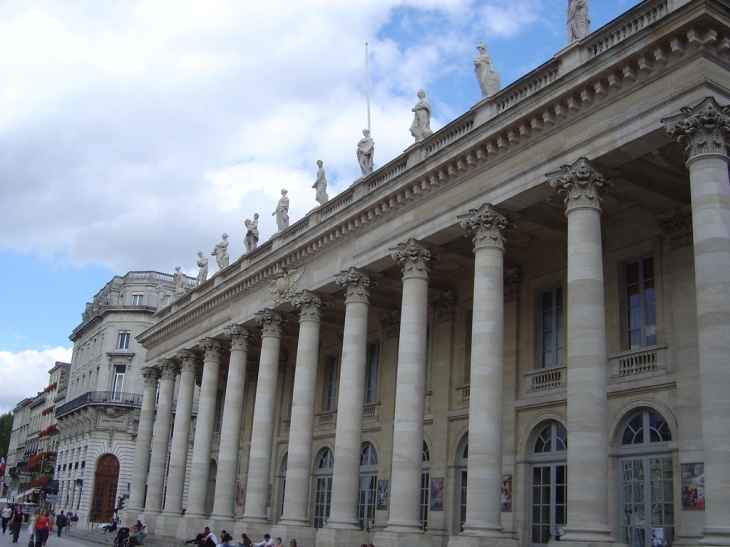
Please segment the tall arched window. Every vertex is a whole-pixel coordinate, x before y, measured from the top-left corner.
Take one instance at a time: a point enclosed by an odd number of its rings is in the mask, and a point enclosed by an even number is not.
[[[467,470],[468,466],[468,442],[465,442],[459,454],[457,465],[459,472],[459,522],[460,523],[459,530],[461,533],[464,529],[464,524],[466,520],[467,506],[467,484],[468,474]]]
[[[288,452],[284,455],[280,469],[279,475],[280,485],[281,485],[280,492],[280,499],[279,516],[284,515],[284,503],[286,487],[286,477],[288,462]]]
[[[671,439],[671,433],[664,417],[652,410],[642,410],[632,417],[622,431],[620,445],[621,515],[621,541],[632,547],[656,547],[671,546],[673,539],[674,523],[673,476],[672,458],[668,444]]]
[[[567,430],[560,422],[555,422],[542,426],[534,442],[531,457],[532,468],[531,531],[531,545],[547,545],[548,542],[561,536],[566,523],[567,503],[567,464],[566,460],[567,440]]]
[[[330,510],[332,487],[332,477],[334,460],[332,452],[329,449],[325,449],[320,456],[315,474],[316,478],[314,513],[314,527],[317,529],[324,527],[330,515]]]
[[[358,523],[361,529],[366,530],[370,530],[374,525],[377,489],[377,453],[373,445],[369,443],[364,443],[361,452],[360,479],[358,498]]]
[[[423,444],[422,465],[421,490],[420,517],[421,526],[424,533],[427,529],[429,504],[430,500],[430,476],[429,469],[430,455],[427,443],[424,440]]]

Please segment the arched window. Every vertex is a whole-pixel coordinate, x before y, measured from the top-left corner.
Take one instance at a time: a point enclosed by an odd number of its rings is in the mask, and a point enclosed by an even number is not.
[[[284,503],[286,487],[286,477],[288,462],[288,451],[284,456],[281,465],[279,474],[279,478],[281,486],[280,491],[280,510],[279,514],[280,516],[284,514]]]
[[[361,529],[366,530],[370,530],[374,525],[377,489],[377,453],[373,445],[369,443],[364,443],[361,452],[360,479],[358,498],[358,523]]]
[[[622,541],[632,547],[658,547],[671,546],[673,539],[674,523],[673,476],[672,457],[667,443],[672,440],[668,424],[662,415],[652,410],[642,410],[632,416],[624,428],[620,437],[621,523],[621,531]]]
[[[468,466],[468,441],[463,444],[459,454],[457,462],[459,483],[459,506],[458,510],[459,518],[459,531],[463,532],[466,519],[467,507],[467,484],[468,474],[467,470]]]
[[[553,539],[557,540],[564,532],[564,527],[566,523],[567,503],[567,430],[560,422],[553,422],[547,425],[542,425],[535,439],[530,460],[532,464],[531,469],[532,478],[531,521],[531,545],[545,545]]]
[[[420,514],[420,520],[422,529],[425,533],[427,529],[429,504],[430,500],[430,478],[429,467],[430,455],[427,443],[423,441],[422,462],[421,493]]]
[[[322,453],[318,461],[317,469],[315,472],[316,478],[314,513],[314,527],[318,529],[325,526],[330,514],[331,497],[332,489],[332,477],[334,461],[333,454],[329,449],[325,449]]]

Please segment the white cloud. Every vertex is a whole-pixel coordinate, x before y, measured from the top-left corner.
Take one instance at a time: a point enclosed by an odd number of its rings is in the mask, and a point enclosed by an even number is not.
[[[36,351],[28,350],[17,353],[13,353],[5,351],[0,351],[0,413],[5,413],[12,410],[17,404],[25,398],[34,396],[48,385],[49,380],[48,371],[54,366],[56,361],[70,362],[72,352],[71,348],[65,348],[59,347],[42,351]]]

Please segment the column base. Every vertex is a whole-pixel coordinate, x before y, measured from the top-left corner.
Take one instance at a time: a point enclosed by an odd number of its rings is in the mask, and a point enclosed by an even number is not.
[[[703,538],[697,542],[701,545],[718,546],[730,546],[730,527],[705,527],[703,534]]]
[[[412,531],[406,532],[391,531],[392,526],[388,526],[384,531],[374,533],[373,543],[379,547],[435,547],[434,540],[432,535],[421,531],[415,532]]]
[[[163,512],[161,515],[157,516],[155,524],[155,530],[154,534],[157,536],[172,537],[176,537],[178,522],[182,517],[182,513],[176,514]],[[183,538],[187,540],[191,538]]]
[[[592,545],[603,544],[622,545],[616,543],[615,538],[611,537],[611,530],[607,528],[579,528],[566,526],[564,535],[560,536],[560,543],[569,542],[576,547],[581,546],[586,543]]]
[[[174,535],[177,538],[186,540],[194,538],[196,535],[204,530],[205,526],[209,526],[208,521],[205,515],[200,516],[192,515],[186,513],[183,517],[179,518],[177,524],[177,529]],[[218,534],[220,532],[215,530],[214,533]]]
[[[448,547],[516,547],[518,543],[516,539],[507,535],[503,534],[501,536],[493,535],[488,536],[466,535],[450,536],[448,543]]]
[[[285,546],[293,539],[297,539],[297,545],[306,546],[314,546],[316,541],[317,534],[317,530],[306,523],[297,525],[279,523],[271,528],[270,534],[274,538],[281,537]]]
[[[318,530],[316,534],[316,547],[341,547],[344,545],[360,545],[370,543],[369,534],[363,531],[358,528],[354,529],[331,528],[328,526]]]
[[[384,532],[399,534],[409,534],[422,535],[423,533],[420,522],[400,522],[389,520],[386,525]]]
[[[154,535],[158,533],[156,529],[156,520],[160,515],[162,511],[149,511],[145,510],[139,518],[147,527],[149,533]]]
[[[234,530],[237,522],[233,516],[225,517],[224,518],[212,516],[206,521],[208,527],[218,536],[222,530],[225,530],[234,537],[233,543],[236,544],[240,539],[240,532],[237,537],[234,534]],[[217,538],[222,542],[220,537]]]

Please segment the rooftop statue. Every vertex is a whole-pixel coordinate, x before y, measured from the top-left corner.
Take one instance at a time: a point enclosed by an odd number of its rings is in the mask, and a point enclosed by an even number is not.
[[[411,134],[415,137],[415,142],[420,142],[434,133],[430,128],[431,110],[430,103],[423,90],[419,90],[417,95],[419,100],[412,110],[414,113],[414,119],[410,129]]]
[[[590,32],[589,28],[590,20],[587,0],[568,0],[567,17],[567,25],[568,43],[582,39],[587,36]]]
[[[486,52],[486,45],[483,41],[476,46],[480,54],[474,59],[475,71],[479,86],[482,93],[482,97],[488,97],[497,93],[501,87],[500,79],[492,64],[491,55]]]
[[[227,253],[228,239],[228,234],[224,233],[222,235],[222,241],[215,246],[213,251],[212,251],[211,255],[216,257],[217,263],[220,271],[225,268],[229,265],[229,254]]]
[[[247,229],[247,231],[244,239],[244,243],[246,247],[246,253],[250,252],[256,248],[258,243],[259,237],[258,224],[259,214],[255,212],[253,220],[247,219],[244,223]]]
[[[289,205],[289,200],[286,189],[282,189],[281,192],[282,197],[280,199],[275,210],[271,215],[276,217],[277,228],[279,232],[285,230],[289,225],[289,217],[288,213]]]
[[[199,268],[197,279],[197,285],[200,285],[206,281],[208,274],[208,259],[204,257],[202,251],[198,251],[198,259],[197,264]]]
[[[159,310],[163,308],[165,304],[164,305],[165,295],[165,286],[161,283],[159,283],[156,288],[156,291],[158,295],[158,304],[157,309]],[[176,280],[174,276],[172,277]]]
[[[362,176],[367,176],[373,172],[374,160],[373,162],[374,152],[374,142],[370,135],[370,131],[366,128],[363,132],[364,137],[358,142],[356,155],[357,154],[358,161],[362,172]]]
[[[327,189],[327,182],[324,169],[323,168],[323,163],[322,159],[317,161],[318,169],[317,174],[315,182],[312,187],[316,189],[316,200],[320,205],[324,205],[329,199],[326,191]]]
[[[181,266],[176,266],[174,271],[173,277],[175,284],[175,298],[177,299],[185,295],[186,291],[185,287],[183,286],[184,280],[184,276],[181,271]]]

